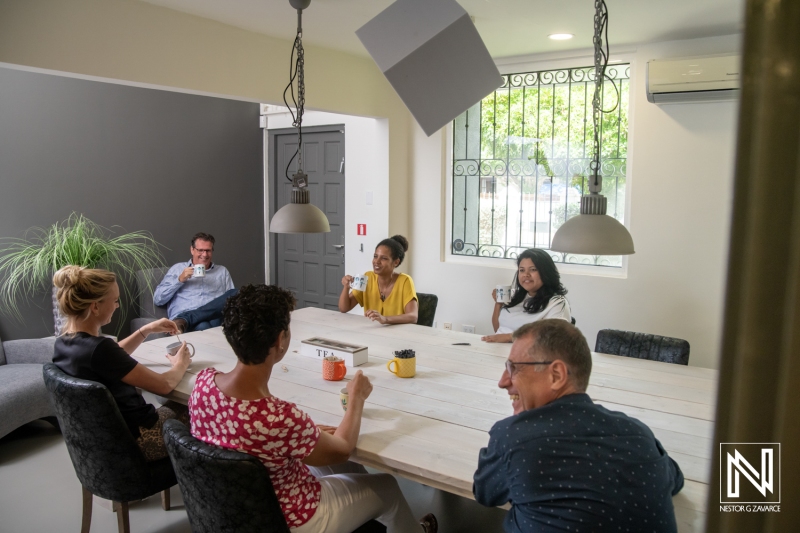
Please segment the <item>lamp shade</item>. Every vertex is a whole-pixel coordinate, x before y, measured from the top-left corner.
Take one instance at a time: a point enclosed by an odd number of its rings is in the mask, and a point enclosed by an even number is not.
[[[573,217],[566,221],[557,231],[553,237],[550,249],[558,252],[591,255],[629,255],[635,253],[632,238],[626,227],[612,217],[604,214],[582,214]]]
[[[277,211],[270,222],[269,231],[272,233],[287,233],[291,234],[304,233],[326,233],[330,232],[330,225],[324,213],[318,208],[312,204],[308,203],[288,203]]]

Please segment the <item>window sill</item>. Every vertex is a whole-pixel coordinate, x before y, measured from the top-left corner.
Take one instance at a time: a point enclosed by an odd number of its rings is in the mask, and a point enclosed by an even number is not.
[[[556,263],[556,267],[561,275],[573,275],[603,277],[621,279],[627,279],[627,258],[623,257],[623,262],[622,267],[617,268],[613,267],[605,267],[590,265],[584,265],[568,263]],[[465,256],[446,253],[444,263],[464,265],[476,267],[494,268],[506,270],[514,272],[517,268],[516,261],[509,259],[485,258],[480,258],[472,256]]]

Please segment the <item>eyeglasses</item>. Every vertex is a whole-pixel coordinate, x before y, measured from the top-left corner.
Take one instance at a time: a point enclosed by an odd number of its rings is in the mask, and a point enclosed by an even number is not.
[[[510,376],[514,375],[516,371],[516,365],[549,365],[553,363],[553,361],[533,362],[514,362],[510,360],[506,360],[505,365],[506,370]]]
[[[200,249],[193,247],[193,248],[197,253],[202,255],[203,254],[211,255],[213,253],[213,249]]]

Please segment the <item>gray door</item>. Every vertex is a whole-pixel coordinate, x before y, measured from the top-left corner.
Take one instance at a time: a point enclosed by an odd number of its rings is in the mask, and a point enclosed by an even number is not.
[[[330,233],[320,234],[272,234],[272,266],[270,278],[272,282],[293,292],[298,300],[298,308],[313,307],[337,310],[341,287],[341,279],[344,275],[344,222],[345,218],[344,125],[326,127],[303,128],[303,168],[309,179],[310,201],[325,213],[330,223]],[[297,137],[295,129],[270,132],[271,162],[271,215],[290,201],[291,183],[285,176],[286,166],[297,148]],[[289,168],[289,177],[297,170],[296,157]]]

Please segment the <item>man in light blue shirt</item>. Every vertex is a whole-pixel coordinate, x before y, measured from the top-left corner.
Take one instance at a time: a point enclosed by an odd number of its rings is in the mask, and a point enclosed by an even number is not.
[[[193,237],[190,250],[192,258],[189,262],[182,262],[172,266],[156,289],[154,295],[154,304],[161,306],[168,305],[168,315],[182,331],[200,331],[221,325],[222,309],[226,300],[237,292],[227,268],[212,262],[215,240],[212,235],[205,233],[198,233]],[[195,268],[202,264],[206,270],[203,276],[195,275]]]

